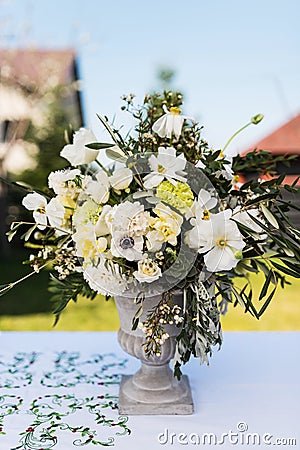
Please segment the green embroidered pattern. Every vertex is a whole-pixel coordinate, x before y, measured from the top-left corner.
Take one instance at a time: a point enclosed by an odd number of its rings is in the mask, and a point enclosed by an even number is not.
[[[73,445],[78,447],[87,445],[88,444],[106,446],[113,446],[116,438],[110,434],[103,438],[103,426],[116,429],[114,435],[119,436],[130,434],[130,430],[127,426],[128,417],[118,417],[117,420],[110,419],[105,415],[103,410],[112,409],[117,409],[116,397],[108,394],[95,397],[78,398],[73,395],[54,395],[46,395],[42,398],[34,399],[31,406],[29,413],[34,416],[30,426],[24,431],[20,433],[20,445],[10,450],[27,450],[32,449],[47,450],[54,447],[59,441],[59,435],[67,432],[71,433]],[[77,418],[71,417],[78,411],[83,411],[85,410],[94,417],[95,429],[79,424],[75,424]]]
[[[58,353],[54,363],[54,370],[45,373],[41,380],[41,385],[48,387],[72,387],[81,384],[95,384],[107,386],[110,385],[118,385],[120,381],[120,370],[125,367],[127,360],[123,359],[118,360],[114,354],[102,354],[92,355],[91,359],[81,360],[79,352],[68,352],[64,351]]]
[[[35,352],[26,353],[20,352],[13,356],[11,362],[3,362],[2,354],[0,357],[0,388],[16,388],[25,387],[31,384],[33,376],[31,369],[30,371],[32,365],[37,361],[39,354]]]
[[[111,353],[90,355],[86,358],[82,356],[80,352],[70,352],[63,351],[55,353],[20,352],[14,355],[10,354],[0,360],[0,384],[1,388],[0,403],[0,448],[4,450],[49,450],[55,448],[75,447],[114,446],[119,437],[130,435],[130,430],[127,425],[128,416],[118,416],[118,386],[127,361]],[[40,393],[40,397],[28,398],[28,393],[37,391]],[[10,395],[7,391],[12,389],[17,390],[19,395]],[[71,393],[64,388],[74,388]],[[50,367],[50,371],[45,371],[45,367]],[[15,419],[11,418],[14,414]]]
[[[4,426],[4,419],[13,414],[17,414],[22,404],[23,400],[21,397],[14,395],[9,395],[5,394],[0,396],[0,435],[5,435],[6,433]]]

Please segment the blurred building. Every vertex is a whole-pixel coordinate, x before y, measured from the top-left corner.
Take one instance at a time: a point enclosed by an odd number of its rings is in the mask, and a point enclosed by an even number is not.
[[[36,170],[37,164],[37,156],[39,148],[32,138],[29,142],[25,137],[30,126],[34,126],[36,130],[46,131],[51,123],[50,115],[59,110],[64,119],[63,124],[71,124],[75,130],[84,124],[78,69],[78,62],[74,51],[69,49],[63,50],[19,49],[0,49],[0,176],[6,177],[8,173],[18,175],[26,169]],[[0,249],[6,249],[5,233],[7,225],[7,211],[6,186],[0,182]]]
[[[271,152],[275,156],[297,155],[296,159],[292,161],[290,167],[285,165],[281,162],[277,163],[277,171],[280,173],[286,173],[285,183],[292,184],[300,174],[300,112],[299,114],[284,124],[251,147],[248,151],[255,149],[260,149]]]
[[[260,150],[260,149],[271,152],[275,156],[283,156],[296,155],[296,158],[290,162],[290,165],[286,165],[282,162],[277,162],[276,167],[279,174],[283,173],[287,174],[283,182],[290,185],[295,182],[300,175],[300,113],[288,121],[251,147],[245,153],[255,149]],[[283,190],[283,194],[287,201],[292,201],[296,206],[300,207],[300,194],[293,194]],[[291,219],[300,229],[300,211],[292,210],[290,214]],[[299,188],[300,186],[300,182],[299,179],[296,183]]]
[[[55,93],[59,88],[59,101],[68,122],[77,128],[83,125],[83,117],[77,59],[73,50],[5,49],[0,50],[0,165],[2,169],[17,173],[27,166],[34,157],[36,149],[23,145],[22,139],[30,121],[41,127],[47,118],[49,104],[56,100]]]

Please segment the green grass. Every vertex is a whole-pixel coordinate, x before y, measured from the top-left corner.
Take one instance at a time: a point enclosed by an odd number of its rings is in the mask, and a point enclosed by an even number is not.
[[[249,330],[264,331],[279,331],[300,330],[300,280],[293,280],[293,284],[288,286],[284,289],[278,288],[275,295],[267,309],[258,321],[248,313],[245,314],[243,310],[239,305],[235,308],[230,304],[228,312],[222,319],[223,329],[233,331]],[[255,289],[257,291],[260,285],[257,280],[254,279]],[[256,301],[256,305],[260,304]]]
[[[81,297],[76,303],[70,303],[62,314],[60,320],[57,325],[53,328],[54,316],[50,313],[43,313],[14,316],[0,316],[0,330],[5,331],[113,331],[118,329],[119,325],[118,315],[113,300],[107,301],[100,296],[91,301]]]
[[[47,292],[48,273],[44,272],[30,278],[6,295],[0,298],[0,330],[5,331],[102,331],[117,330],[119,325],[118,315],[113,300],[106,301],[100,295],[91,301],[81,297],[76,303],[71,302],[61,316],[59,323],[53,328],[53,316],[51,312],[50,296]],[[279,288],[270,305],[260,320],[253,318],[249,313],[245,314],[239,304],[235,309],[230,304],[228,314],[222,318],[223,330],[300,330],[300,280],[293,280],[293,284],[283,290]],[[19,255],[17,262],[15,259],[8,261],[0,262],[1,284],[16,279],[24,274],[26,268],[22,267],[21,263],[23,256]],[[263,278],[259,276],[253,276],[252,280],[256,292]]]

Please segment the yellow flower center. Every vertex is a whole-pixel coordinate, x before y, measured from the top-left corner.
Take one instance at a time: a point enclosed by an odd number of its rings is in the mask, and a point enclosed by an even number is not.
[[[165,226],[161,226],[159,229],[161,232],[165,237],[166,238],[172,234],[173,234],[172,231],[169,226],[163,225]]]
[[[205,220],[209,220],[210,218],[210,213],[209,211],[205,209],[203,212],[203,216],[202,219]]]
[[[233,179],[236,184],[239,180],[240,176],[238,175],[234,175]]]
[[[160,173],[165,173],[166,170],[165,167],[161,166],[163,165],[158,164],[157,172],[158,171]]]
[[[88,240],[84,240],[82,244],[82,255],[84,259],[92,258],[94,257],[96,253],[96,249],[92,242]]]
[[[216,244],[219,248],[225,248],[227,244],[226,239],[222,238],[218,238],[220,239],[217,239]]]
[[[169,111],[170,111],[171,114],[175,115],[179,115],[181,112],[180,108],[178,107],[171,107]]]
[[[225,155],[224,154],[222,150],[219,155],[220,158],[224,158]]]

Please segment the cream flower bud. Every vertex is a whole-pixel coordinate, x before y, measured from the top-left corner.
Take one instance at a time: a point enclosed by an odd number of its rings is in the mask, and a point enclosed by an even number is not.
[[[259,123],[263,120],[264,116],[263,114],[259,114],[255,115],[255,116],[251,118],[251,122],[254,124],[258,124]]]
[[[102,253],[107,249],[107,245],[108,243],[106,238],[104,237],[99,237],[97,240],[97,250],[101,253]]]

